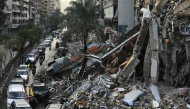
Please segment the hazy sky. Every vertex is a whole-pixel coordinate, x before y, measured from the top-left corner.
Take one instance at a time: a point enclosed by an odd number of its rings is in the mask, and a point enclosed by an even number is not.
[[[61,2],[61,12],[64,12],[64,9],[69,6],[69,2],[74,0],[60,0]]]

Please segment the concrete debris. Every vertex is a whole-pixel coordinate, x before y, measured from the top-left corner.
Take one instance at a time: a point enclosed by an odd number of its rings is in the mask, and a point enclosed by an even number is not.
[[[122,42],[114,42],[110,40],[100,44],[93,44],[88,49],[88,54],[84,56],[83,60],[87,59],[86,66],[80,67],[80,69],[77,73],[70,74],[70,78],[65,77],[61,78],[48,79],[48,87],[54,102],[65,104],[67,109],[82,108],[89,109],[127,109],[131,108],[136,109],[148,109],[152,108],[161,109],[183,109],[190,108],[190,95],[189,80],[190,70],[189,66],[190,56],[190,46],[189,41],[190,37],[189,20],[190,0],[159,0],[154,9],[150,11],[151,10],[145,8],[139,9],[144,15],[139,14],[138,18],[142,18],[140,26],[138,25],[128,33],[123,35]],[[58,72],[65,71],[60,68],[56,69],[50,66],[52,68],[46,71],[51,74]],[[105,35],[112,32],[111,27],[107,27],[104,32]],[[84,69],[83,75],[78,76],[81,69]],[[53,68],[54,72],[48,72]],[[175,88],[179,86],[184,88]],[[56,63],[51,64],[55,65]]]

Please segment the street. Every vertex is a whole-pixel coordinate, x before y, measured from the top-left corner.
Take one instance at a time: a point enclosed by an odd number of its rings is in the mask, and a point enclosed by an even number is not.
[[[54,38],[54,39],[51,44],[51,50],[49,50],[49,47],[46,47],[45,55],[46,53],[45,57],[45,61],[42,62],[44,63],[40,66],[39,62],[39,58],[35,64],[36,66],[36,75],[40,73],[41,71],[45,71],[47,67],[46,64],[49,59],[53,59],[53,56],[56,54],[57,50],[55,47],[56,42],[59,41],[60,43],[60,39]],[[29,81],[26,85],[28,88],[29,89],[29,87],[30,87],[33,82],[34,82],[34,78],[32,74],[32,70],[30,68],[29,73]],[[42,104],[39,104],[38,109],[44,108],[46,107]],[[29,90],[28,89],[27,92],[27,94],[29,94]]]

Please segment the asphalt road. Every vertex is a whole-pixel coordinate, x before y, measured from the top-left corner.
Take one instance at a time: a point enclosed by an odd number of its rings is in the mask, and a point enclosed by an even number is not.
[[[47,66],[47,62],[49,59],[53,59],[53,56],[56,54],[57,50],[55,47],[56,42],[59,41],[60,43],[60,40],[56,38],[55,37],[51,44],[52,46],[51,45],[51,50],[49,50],[49,47],[46,47],[45,55],[46,53],[45,57],[45,61],[43,61],[43,63],[40,67],[39,60],[37,60],[36,64],[35,62],[36,68],[36,74],[40,73],[42,71],[46,70]],[[34,81],[34,75],[33,77],[32,72],[33,71],[29,70],[29,80],[28,84],[26,84],[28,88],[29,89],[30,86]],[[42,109],[45,108],[42,104],[39,104],[38,109]],[[29,91],[28,93],[29,90],[28,91],[27,89],[27,94],[29,94]]]

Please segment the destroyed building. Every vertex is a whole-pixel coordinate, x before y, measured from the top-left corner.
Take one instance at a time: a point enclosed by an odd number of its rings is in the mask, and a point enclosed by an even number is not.
[[[185,109],[190,108],[190,96],[188,88],[180,88],[183,87],[189,87],[189,67],[190,51],[189,40],[190,31],[189,27],[190,21],[189,15],[190,5],[190,0],[160,0],[148,8],[140,3],[136,4],[136,12],[140,12],[136,16],[139,20],[139,24],[137,25],[127,33],[123,33],[118,41],[109,40],[100,46],[96,47],[96,50],[90,52],[84,57],[85,69],[84,71],[80,69],[76,77],[81,79],[77,80],[73,80],[69,84],[67,79],[59,80],[51,82],[51,90],[61,87],[62,91],[51,91],[52,95],[56,93],[55,99],[64,98],[62,101],[68,109],[72,109],[75,107],[81,108],[102,109],[118,109],[116,108],[126,109],[130,108],[137,109],[145,108],[146,109],[152,108],[167,109]],[[110,28],[106,28],[105,33],[112,31]],[[91,65],[85,65],[90,61]],[[58,97],[57,92],[61,93]]]

